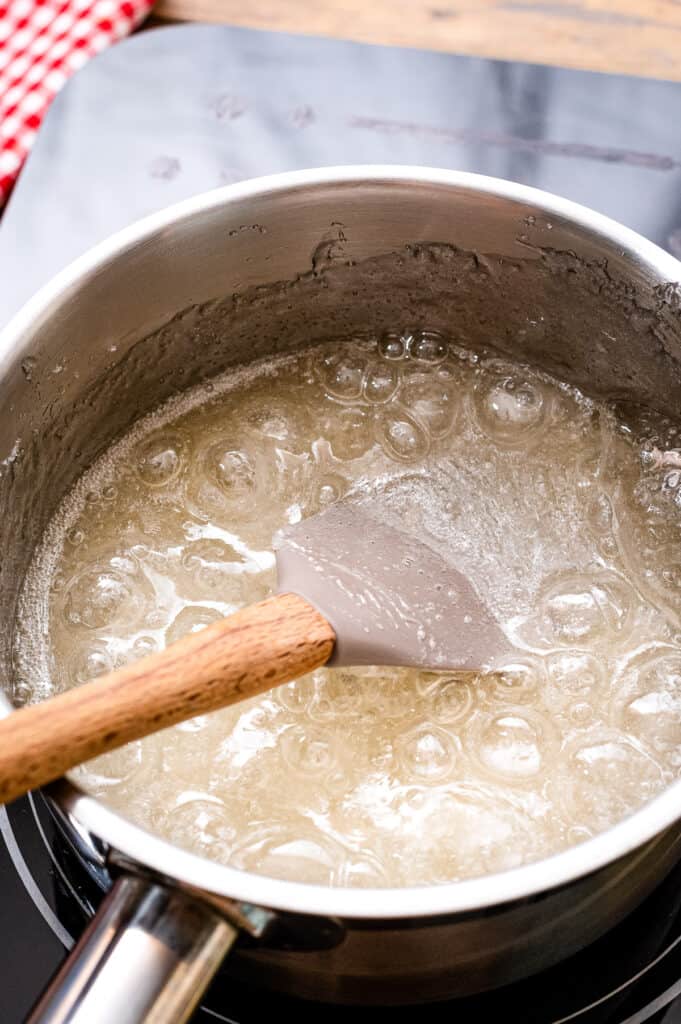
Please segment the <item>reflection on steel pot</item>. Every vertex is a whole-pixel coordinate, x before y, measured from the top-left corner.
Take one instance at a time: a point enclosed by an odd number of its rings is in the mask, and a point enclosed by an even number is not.
[[[11,685],[10,641],[17,591],[35,543],[60,498],[111,439],[170,394],[244,361],[358,330],[426,322],[435,330],[454,324],[461,340],[536,364],[592,394],[674,413],[681,405],[681,264],[637,235],[583,208],[528,188],[472,175],[410,168],[359,168],[298,172],[234,186],[198,197],[133,226],[78,260],[30,301],[1,335],[0,488],[5,519],[0,537],[0,652],[9,696]],[[154,837],[64,781],[50,792],[79,851],[119,877],[100,913],[35,1012],[34,1021],[91,1022],[94,1003],[99,1024],[185,1020],[238,933],[244,937],[222,969],[299,996],[349,1002],[405,1002],[437,999],[501,985],[566,957],[609,929],[645,897],[681,855],[681,782],[599,837],[538,863],[479,879],[415,889],[334,889],[267,878],[213,863]]]

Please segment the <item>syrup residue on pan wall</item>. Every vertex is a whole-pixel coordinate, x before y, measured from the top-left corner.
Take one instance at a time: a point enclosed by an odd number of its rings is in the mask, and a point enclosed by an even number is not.
[[[464,351],[440,334],[423,329],[341,341],[227,374],[174,399],[142,421],[87,472],[63,504],[45,536],[25,583],[15,643],[16,699],[24,703],[79,684],[268,595],[275,585],[272,535],[277,529],[381,480],[387,499],[406,521],[416,510],[424,541],[449,554],[472,578],[513,642],[516,653],[474,680],[411,670],[322,670],[248,703],[185,723],[87,764],[74,774],[83,786],[141,824],[179,844],[224,863],[278,877],[335,885],[377,886],[439,883],[509,868],[565,848],[615,823],[678,777],[681,767],[681,577],[678,536],[681,514],[681,461],[677,428],[652,416],[625,423],[610,408],[526,367]]]

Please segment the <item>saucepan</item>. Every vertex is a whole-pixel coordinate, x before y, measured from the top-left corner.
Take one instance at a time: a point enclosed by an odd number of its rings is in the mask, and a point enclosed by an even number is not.
[[[445,329],[470,347],[480,346],[536,364],[590,393],[627,405],[650,405],[673,416],[681,409],[681,263],[617,223],[573,203],[515,184],[463,173],[400,167],[351,167],[291,173],[230,186],[186,201],[124,230],[73,263],[27,304],[0,336],[0,656],[7,714],[13,701],[11,639],[17,593],[34,546],[58,500],[112,438],[170,394],[253,358],[353,333],[413,323]],[[33,1021],[121,1024],[186,1020],[216,970],[302,997],[349,1003],[401,1003],[434,1000],[496,987],[546,967],[592,942],[632,911],[681,857],[681,781],[608,831],[539,863],[456,883],[400,889],[335,888],[278,880],[220,865],[157,838],[64,779],[48,793],[74,845],[112,885],[101,909],[35,1011]]]

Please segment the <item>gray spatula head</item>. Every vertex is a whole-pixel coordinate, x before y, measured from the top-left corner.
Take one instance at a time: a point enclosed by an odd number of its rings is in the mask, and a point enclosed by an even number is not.
[[[419,538],[405,531],[381,514],[380,501],[340,501],[321,513],[280,532],[275,540],[279,593],[296,592],[316,607],[333,626],[338,639],[329,665],[394,665],[453,670],[483,669],[511,647],[488,607],[480,600],[470,580]]]

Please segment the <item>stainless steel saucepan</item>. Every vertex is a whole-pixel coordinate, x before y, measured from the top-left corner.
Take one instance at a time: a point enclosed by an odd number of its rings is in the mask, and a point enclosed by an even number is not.
[[[475,175],[411,168],[358,167],[287,174],[236,185],[197,197],[132,226],[80,258],[29,302],[0,336],[0,657],[9,713],[12,697],[11,633],[17,595],[32,550],[58,500],[110,439],[171,393],[249,359],[353,332],[415,323],[448,330],[467,345],[484,345],[541,366],[591,393],[676,414],[681,407],[681,264],[643,238],[582,207],[535,190]],[[593,941],[637,905],[681,856],[681,782],[607,832],[540,863],[459,883],[408,889],[337,889],[270,879],[219,865],[148,833],[65,781],[49,792],[74,844],[113,881],[103,907],[35,1012],[33,1021],[110,1024],[185,1020],[218,968],[302,997],[349,1002],[405,1002],[437,999],[496,986],[546,967]]]

